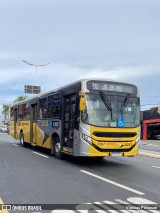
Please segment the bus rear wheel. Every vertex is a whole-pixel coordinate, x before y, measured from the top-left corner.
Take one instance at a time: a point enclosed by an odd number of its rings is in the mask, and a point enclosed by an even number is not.
[[[22,131],[20,134],[20,145],[23,147],[25,147],[24,136]]]
[[[57,159],[62,159],[62,155],[61,148],[62,150],[61,146],[60,139],[58,138],[56,138],[54,142],[54,154]]]

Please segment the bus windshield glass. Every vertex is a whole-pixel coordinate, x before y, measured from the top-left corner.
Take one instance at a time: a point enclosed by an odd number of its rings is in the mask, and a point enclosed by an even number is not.
[[[90,125],[106,127],[136,127],[140,125],[140,107],[139,98],[137,97],[131,97],[131,95],[122,96],[120,95],[110,95],[104,93],[104,92],[100,92],[96,94],[90,94],[92,93],[86,94],[86,110],[81,114],[81,118],[82,122],[83,122]]]

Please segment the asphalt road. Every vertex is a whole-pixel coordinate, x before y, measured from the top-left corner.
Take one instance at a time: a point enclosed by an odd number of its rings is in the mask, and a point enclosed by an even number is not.
[[[99,160],[84,158],[75,158],[67,156],[64,160],[57,160],[48,153],[43,150],[32,149],[28,147],[24,148],[20,146],[18,141],[13,139],[5,133],[0,133],[0,197],[5,204],[17,204],[21,205],[30,204],[74,204],[89,203],[93,204],[93,209],[96,208],[96,211],[91,212],[120,212],[116,204],[128,203],[133,205],[136,204],[149,204],[160,203],[160,159],[142,156],[137,156],[133,158],[123,158],[115,157]],[[141,211],[135,210],[121,210],[121,212],[154,212],[150,210]],[[57,212],[54,207],[47,211],[26,211],[29,212]],[[104,210],[107,208],[105,204],[111,204],[113,208],[112,210]],[[24,211],[17,210],[15,211],[8,211],[11,212],[26,212]],[[80,210],[76,212],[89,212]],[[65,206],[61,205],[62,210]],[[76,211],[67,211],[71,213]]]

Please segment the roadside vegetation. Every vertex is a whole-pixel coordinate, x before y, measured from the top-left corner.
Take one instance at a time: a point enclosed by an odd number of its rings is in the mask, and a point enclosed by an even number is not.
[[[4,104],[2,107],[2,114],[4,117],[4,119],[2,120],[6,121],[9,116],[9,111],[10,105],[8,105]],[[18,96],[13,102],[13,103],[18,102],[19,102],[28,98],[28,96]]]

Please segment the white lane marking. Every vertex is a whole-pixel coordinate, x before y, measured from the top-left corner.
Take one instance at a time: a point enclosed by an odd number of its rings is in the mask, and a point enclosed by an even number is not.
[[[6,161],[4,161],[10,173],[11,173],[15,176],[14,170],[13,172],[12,170],[9,166]]]
[[[135,193],[140,195],[144,195],[145,193],[139,191],[126,186],[115,182],[108,179],[102,177],[94,174],[86,171],[84,170],[79,170],[82,172],[89,175],[97,178],[111,184],[119,187],[127,190]]]
[[[106,210],[107,210],[104,204],[103,204],[99,202],[94,202],[93,205],[96,204],[101,206],[99,207],[106,209],[104,212],[104,210],[95,210],[96,212],[101,213],[106,213]],[[119,213],[117,211],[113,213]]]
[[[19,145],[15,144],[12,144],[12,145],[17,147]]]
[[[104,203],[112,205],[113,203],[113,205],[117,204],[117,203],[109,201],[103,201]],[[124,210],[119,210],[122,212],[126,213],[130,213],[130,211]],[[114,210],[108,210],[108,211],[113,213],[117,211]]]
[[[108,200],[102,202],[108,204],[110,205],[114,205],[118,203],[115,203]],[[114,210],[108,210],[109,212],[116,213],[118,211]]]
[[[114,213],[119,213],[115,210],[108,210],[109,212]]]
[[[48,156],[41,154],[37,152],[32,151],[34,152],[33,153],[41,156],[46,158],[50,158]]]
[[[157,204],[157,203],[147,199],[139,197],[131,197],[126,199],[128,200],[128,201],[134,204]]]
[[[151,167],[160,169],[160,167],[154,166]]]

